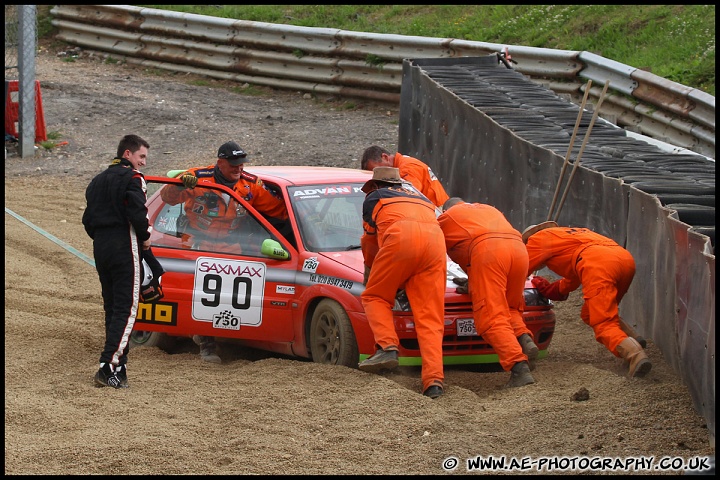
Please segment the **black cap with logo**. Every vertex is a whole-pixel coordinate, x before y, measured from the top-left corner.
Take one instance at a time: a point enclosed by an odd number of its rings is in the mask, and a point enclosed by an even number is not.
[[[229,141],[220,146],[217,154],[218,158],[227,159],[231,165],[236,166],[245,163],[249,161],[247,154],[237,143],[232,141]]]

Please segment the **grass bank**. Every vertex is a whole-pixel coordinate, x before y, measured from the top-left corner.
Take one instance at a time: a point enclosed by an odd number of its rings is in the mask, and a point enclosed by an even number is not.
[[[266,5],[143,5],[148,7],[229,18],[302,26],[332,28],[355,31],[446,38],[544,48],[591,52],[626,65],[646,70],[664,78],[715,95],[715,6],[711,5]]]

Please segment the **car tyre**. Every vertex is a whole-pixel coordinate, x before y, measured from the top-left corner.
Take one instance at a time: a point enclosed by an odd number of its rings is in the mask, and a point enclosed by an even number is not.
[[[164,333],[144,331],[138,331],[134,330],[131,334],[130,340],[131,348],[142,347],[157,347],[164,351],[171,353],[176,345],[176,337],[168,335]]]
[[[650,194],[663,194],[667,193],[680,194],[707,195],[715,195],[715,189],[714,185],[706,185],[698,182],[688,181],[656,180],[654,181],[637,181],[631,184],[634,188]],[[622,179],[628,183],[626,177]]]
[[[715,210],[715,206],[709,206],[686,203],[671,203],[664,206],[667,208],[677,211],[679,220],[689,225],[696,226],[714,226],[716,221]]]
[[[309,344],[312,360],[317,363],[339,365],[357,368],[359,357],[357,342],[349,317],[341,305],[332,299],[323,299],[318,304],[313,313],[310,325],[309,338]]]

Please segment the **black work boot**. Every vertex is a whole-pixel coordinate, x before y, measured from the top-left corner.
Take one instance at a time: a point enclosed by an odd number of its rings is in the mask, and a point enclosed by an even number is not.
[[[511,372],[511,376],[507,384],[506,383],[506,388],[519,387],[534,383],[536,383],[530,372],[528,362],[522,361],[517,363],[512,367]]]
[[[217,353],[217,345],[213,336],[208,336],[194,335],[192,338],[194,343],[196,343],[200,348],[200,359],[205,362],[218,364],[223,362]]]
[[[427,388],[423,393],[423,395],[429,397],[433,399],[440,397],[444,394],[444,389],[442,383],[434,383]]]
[[[525,333],[518,337],[518,341],[521,347],[524,354],[528,357],[528,361],[529,367],[531,371],[535,369],[537,360],[539,353],[539,348],[534,342],[532,338],[529,334]]]
[[[373,373],[377,373],[383,370],[392,370],[398,367],[399,363],[398,358],[398,351],[389,346],[388,349],[378,349],[374,355],[359,363],[358,367],[361,371]]]

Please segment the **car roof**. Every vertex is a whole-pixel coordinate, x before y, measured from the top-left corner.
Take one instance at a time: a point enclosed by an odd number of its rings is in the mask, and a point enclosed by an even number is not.
[[[355,169],[339,167],[305,166],[262,166],[248,165],[246,169],[248,173],[256,175],[267,181],[286,186],[344,182],[363,183],[372,178],[372,172],[359,169]]]

